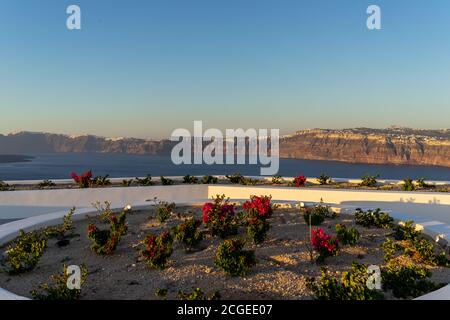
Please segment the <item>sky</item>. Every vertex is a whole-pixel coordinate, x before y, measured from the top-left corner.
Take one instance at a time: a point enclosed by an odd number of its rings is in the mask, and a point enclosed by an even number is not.
[[[446,0],[118,0],[0,0],[0,134],[15,131],[40,131],[71,134],[92,134],[114,137],[166,138],[176,128],[186,128],[193,131],[193,120],[202,120],[205,128],[279,128],[282,134],[306,128],[386,127],[396,125],[420,128],[450,128],[450,1]],[[381,7],[382,30],[368,30],[366,9],[371,3]],[[68,30],[66,8],[74,3],[81,8],[81,30]]]

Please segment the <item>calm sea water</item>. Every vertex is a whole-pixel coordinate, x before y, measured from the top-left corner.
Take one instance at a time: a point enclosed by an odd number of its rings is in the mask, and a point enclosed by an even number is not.
[[[245,175],[259,175],[259,166],[251,165],[173,165],[169,156],[128,155],[118,154],[44,154],[32,155],[35,157],[31,162],[0,164],[0,180],[20,180],[63,179],[69,178],[70,172],[74,171],[79,172],[92,169],[94,175],[104,175],[108,174],[112,177],[128,177],[143,176],[147,174],[154,176],[184,175],[188,174],[193,175],[221,175],[239,172]],[[406,177],[417,178],[421,177],[434,180],[450,180],[450,168],[414,166],[348,164],[339,162],[286,159],[281,159],[279,174],[283,176],[292,176],[302,174],[313,177],[325,173],[333,177],[359,178],[365,174],[379,174],[380,178],[393,179],[402,179]]]

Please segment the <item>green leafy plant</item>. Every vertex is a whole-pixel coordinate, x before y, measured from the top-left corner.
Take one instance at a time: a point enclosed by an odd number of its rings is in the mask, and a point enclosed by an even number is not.
[[[336,230],[338,240],[344,245],[351,245],[351,246],[355,245],[358,241],[360,237],[360,234],[356,228],[351,228],[347,229],[346,225],[340,224],[336,224],[335,228]]]
[[[174,227],[173,231],[175,240],[181,243],[189,248],[193,248],[199,245],[203,238],[203,233],[198,230],[198,229],[202,222],[193,218],[191,218],[186,221],[178,226]]]
[[[194,288],[192,292],[188,293],[187,293],[180,291],[178,293],[178,298],[181,300],[220,300],[220,293],[217,291],[213,293],[206,295],[203,292],[200,288]]]
[[[216,266],[220,268],[226,273],[231,276],[243,276],[247,274],[250,270],[250,268],[256,264],[256,260],[254,252],[249,250],[244,250],[245,241],[241,239],[229,239],[220,244],[217,251],[215,262]]]
[[[57,245],[62,246],[69,244],[69,237],[68,232],[74,230],[73,223],[73,214],[75,213],[76,207],[72,207],[68,214],[63,217],[63,224],[61,225],[47,227],[42,230],[42,234],[47,238],[55,238],[58,240]]]
[[[421,232],[416,230],[415,226],[414,221],[407,221],[405,222],[397,225],[393,227],[394,233],[393,232],[393,237],[397,240],[409,240],[417,238],[421,233]]]
[[[122,186],[126,187],[130,187],[135,181],[134,179],[125,179],[123,180],[122,181]]]
[[[0,191],[9,191],[10,189],[10,185],[6,183],[5,182],[0,180]]]
[[[198,178],[194,176],[187,175],[183,177],[183,183],[186,184],[197,184],[199,182]]]
[[[7,269],[10,274],[18,274],[27,272],[32,270],[35,268],[43,254],[47,244],[47,238],[39,232],[30,232],[26,233],[22,230],[19,230],[19,235],[11,244],[7,246],[5,253],[6,255],[4,263]]]
[[[393,240],[394,239],[388,238],[382,243],[381,247],[384,252],[384,261],[387,262],[388,262],[396,256],[396,253],[402,248]]]
[[[156,209],[156,216],[157,220],[161,223],[163,223],[168,219],[169,219],[172,213],[176,206],[176,204],[174,203],[170,203],[162,201],[162,202],[159,203]]]
[[[166,298],[168,293],[168,289],[166,288],[159,288],[155,291],[155,295],[159,298]]]
[[[442,286],[435,283],[428,279],[433,275],[427,268],[410,264],[405,266],[392,263],[388,263],[385,270],[382,271],[382,279],[383,291],[392,290],[393,295],[397,298],[405,298],[416,297],[438,289]]]
[[[320,279],[308,278],[306,284],[307,288],[312,291],[316,298],[320,300],[379,300],[384,298],[382,293],[374,289],[369,289],[367,283],[369,275],[368,270],[366,265],[361,264],[354,262],[350,271],[343,272],[340,279],[332,276],[324,266],[321,270],[321,274]]]
[[[382,212],[381,213],[381,209],[362,211],[364,210],[357,208],[355,212],[355,220],[356,224],[361,225],[367,228],[374,227],[388,229],[392,227],[393,218],[389,216],[389,214]]]
[[[206,175],[202,177],[202,183],[205,184],[216,184],[218,182],[218,178],[210,175]]]
[[[78,300],[81,295],[81,288],[79,289],[74,288],[70,290],[67,284],[69,279],[69,276],[67,266],[64,265],[62,274],[53,275],[51,278],[54,282],[53,286],[47,283],[41,284],[38,288],[31,291],[32,299],[39,300],[61,300],[65,301],[72,300]],[[88,271],[85,265],[80,267],[81,271],[81,277],[80,282],[81,286],[85,283],[88,275]]]
[[[241,184],[242,181],[245,180],[244,176],[241,176],[243,175],[239,173],[235,173],[231,175],[226,175],[226,178],[233,184]]]
[[[336,237],[325,233],[323,229],[317,228],[316,230],[312,230],[311,237],[311,244],[314,249],[319,255],[316,260],[319,264],[324,262],[325,258],[338,255],[339,249],[339,243]]]
[[[163,177],[165,176],[160,176],[160,180],[162,185],[166,186],[169,185],[173,185],[175,183],[174,180],[167,178]]]
[[[126,222],[126,211],[122,211],[118,216],[112,214],[109,218],[109,222],[110,228],[103,230],[99,229],[95,224],[89,224],[88,229],[88,237],[92,242],[91,249],[98,254],[103,255],[111,254],[116,248],[122,236],[125,235],[128,229]]]
[[[379,178],[379,175],[373,175],[367,174],[362,177],[361,180],[360,186],[365,187],[376,187],[378,183],[377,179]]]
[[[142,243],[144,245],[144,249],[140,250],[140,255],[144,260],[151,268],[160,269],[164,269],[167,263],[168,259],[171,255],[173,251],[173,238],[170,232],[165,231],[159,235],[150,234],[146,236]]]
[[[276,175],[272,177],[272,184],[280,184],[284,183],[284,182],[283,178],[279,175]]]
[[[319,204],[312,207],[305,208],[301,211],[303,211],[303,218],[307,225],[317,226],[321,224],[329,214],[330,210],[330,208],[321,204]]]
[[[151,175],[148,174],[147,176],[143,178],[139,178],[137,177],[135,178],[135,182],[140,186],[150,186],[154,185],[154,181],[153,183]]]
[[[57,185],[52,181],[50,180],[44,180],[38,184],[38,188],[41,189],[49,188],[54,187]]]
[[[326,185],[331,183],[331,177],[323,173],[317,178],[317,182],[318,181],[320,185]]]
[[[250,200],[245,202],[243,205],[243,215],[244,225],[246,226],[247,234],[251,240],[252,239],[255,244],[260,244],[266,239],[268,230],[270,229],[270,224],[267,219],[271,217],[273,210],[271,203],[271,196],[251,196]]]
[[[424,189],[426,189],[435,188],[435,185],[426,183],[425,178],[418,178],[416,181],[417,188],[418,187]]]
[[[109,175],[104,175],[106,176],[96,176],[93,180],[93,184],[97,186],[106,186],[111,184],[111,182],[109,178]]]
[[[111,203],[108,201],[104,201],[104,203],[103,204],[98,201],[94,203],[92,203],[92,206],[96,209],[99,214],[99,220],[103,222],[107,222],[114,213],[114,212],[111,208]]]
[[[218,236],[222,238],[237,234],[238,228],[238,223],[237,218],[235,214],[235,210],[234,205],[230,204],[228,197],[226,200],[225,195],[217,195],[212,202],[205,203],[202,208],[202,220],[211,232],[212,236]]]
[[[403,180],[402,189],[404,191],[414,191],[416,188],[414,183],[412,179],[408,178],[407,178]]]

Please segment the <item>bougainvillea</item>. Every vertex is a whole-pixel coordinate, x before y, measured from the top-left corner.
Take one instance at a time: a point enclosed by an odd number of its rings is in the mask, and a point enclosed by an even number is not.
[[[202,219],[203,221],[214,236],[218,236],[224,238],[228,236],[233,235],[237,233],[237,220],[235,214],[235,210],[234,205],[229,203],[229,199],[225,199],[225,195],[217,195],[213,203],[209,202],[204,204],[202,208]]]
[[[175,239],[187,247],[190,248],[196,247],[203,239],[203,233],[200,231],[198,229],[202,221],[191,218],[183,223],[173,228],[174,234]]]
[[[319,253],[319,257],[317,259],[318,262],[323,262],[325,258],[331,256],[335,256],[338,252],[338,242],[337,238],[331,235],[325,233],[323,229],[319,228],[312,231],[311,240],[311,244],[315,250]]]
[[[244,214],[243,216],[244,220],[244,224],[247,230],[247,234],[253,241],[256,244],[262,243],[265,239],[270,228],[270,223],[266,220],[272,216],[273,210],[270,202],[272,197],[268,196],[251,196],[250,200],[245,202],[243,206]]]
[[[142,243],[145,247],[140,251],[140,255],[150,267],[157,269],[164,269],[167,263],[168,258],[169,258],[173,251],[173,238],[170,232],[165,231],[159,235],[148,234]]]
[[[91,170],[85,172],[79,176],[76,172],[72,172],[70,176],[74,181],[76,183],[81,187],[79,188],[89,188],[93,183],[93,175]]]
[[[307,180],[305,176],[303,175],[295,177],[293,181],[297,188],[298,187],[305,186]]]
[[[88,238],[93,242],[91,247],[96,253],[101,255],[110,254],[115,250],[122,236],[126,234],[128,228],[126,224],[126,211],[123,211],[119,216],[111,215],[109,219],[110,229],[102,230],[93,224],[89,224],[88,229]]]

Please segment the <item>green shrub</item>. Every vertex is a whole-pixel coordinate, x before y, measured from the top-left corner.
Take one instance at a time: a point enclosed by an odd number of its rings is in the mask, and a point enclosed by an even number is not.
[[[374,227],[387,229],[392,227],[393,218],[389,216],[389,214],[382,212],[379,208],[375,210],[369,210],[365,212],[359,208],[355,212],[355,220],[356,224],[361,225],[367,228]]]
[[[66,265],[64,269],[62,274],[54,275],[51,277],[55,285],[51,285],[46,283],[39,285],[38,289],[32,290],[31,294],[34,300],[60,300],[64,301],[73,300],[78,300],[81,295],[81,289],[69,289],[67,285],[68,279],[70,275],[68,274]],[[87,278],[88,272],[86,267],[82,265],[81,270],[81,286],[85,283]]]
[[[272,184],[282,184],[284,181],[280,175],[274,175],[276,176],[272,177]]]
[[[249,218],[246,222],[246,228],[248,237],[256,244],[259,244],[263,242],[267,238],[267,234],[270,229],[270,224],[267,220],[255,218]]]
[[[206,175],[202,177],[202,183],[205,184],[216,184],[218,182],[218,178],[210,175]]]
[[[157,236],[152,234],[147,235],[142,244],[145,246],[144,249],[140,250],[140,255],[144,260],[151,268],[160,269],[164,269],[167,263],[168,259],[171,255],[173,251],[173,238],[171,234],[166,231]]]
[[[375,175],[375,176],[367,174],[361,178],[361,181],[360,186],[367,187],[376,187],[378,183],[377,180],[379,177],[379,175]]]
[[[140,186],[149,186],[154,185],[154,181],[153,183],[151,175],[147,175],[146,177],[142,178],[140,178],[136,177],[135,179],[136,183]]]
[[[126,187],[130,187],[134,182],[134,179],[125,179],[123,180],[122,181],[122,186]]]
[[[169,185],[174,185],[175,181],[174,183],[174,180],[167,178],[163,177],[165,176],[160,176],[160,180],[162,185],[166,186]]]
[[[220,244],[216,255],[215,264],[229,275],[232,276],[243,276],[247,274],[252,266],[256,264],[256,260],[255,256],[254,251],[250,251],[244,250],[245,241],[241,239],[229,239]]]
[[[9,191],[10,189],[10,185],[6,183],[5,182],[0,180],[0,191]]]
[[[317,179],[320,185],[326,185],[331,183],[331,177],[323,173],[323,174],[320,175]]]
[[[311,208],[307,208],[303,210],[303,218],[307,225],[317,226],[321,224],[325,219],[329,213],[329,207],[321,205],[315,205],[315,206]]]
[[[175,237],[174,235],[175,240],[190,248],[194,248],[194,247],[198,246],[203,239],[203,233],[198,230],[198,229],[201,224],[201,220],[195,220],[194,218],[190,218],[182,224],[179,225],[173,228]]]
[[[185,175],[183,178],[183,183],[186,184],[197,184],[199,181],[197,177],[188,175]]]
[[[337,224],[335,227],[337,233],[337,237],[340,242],[341,243],[345,245],[350,245],[352,246],[356,244],[360,237],[360,234],[356,228],[353,228],[347,229],[345,225],[341,224]]]
[[[112,215],[109,219],[110,229],[100,230],[97,226],[93,224],[89,224],[88,229],[88,237],[92,242],[91,249],[98,254],[102,255],[111,254],[116,248],[122,236],[126,234],[128,228],[126,224],[126,211],[122,211],[118,216]]]
[[[424,189],[431,188],[435,188],[435,185],[429,184],[426,183],[425,178],[420,178],[416,180],[416,183],[417,187]]]
[[[368,277],[368,270],[366,265],[360,264],[354,262],[352,265],[351,271],[347,272],[343,272],[340,279],[331,276],[325,267],[321,269],[321,278],[317,281],[313,278],[308,278],[306,284],[307,288],[313,292],[317,299],[322,300],[378,300],[383,299],[383,294],[377,290],[369,289],[367,285]]]
[[[404,191],[414,191],[416,188],[412,179],[408,178],[407,178],[403,180],[402,189]]]
[[[391,263],[387,263],[386,270],[382,270],[382,279],[383,291],[392,290],[393,295],[397,298],[405,298],[416,297],[438,289],[442,286],[429,280],[432,274],[428,269],[411,264],[406,266]]]
[[[213,236],[218,236],[222,238],[226,238],[233,235],[236,235],[238,231],[238,219],[235,214],[235,210],[234,205],[229,203],[229,198],[225,199],[225,195],[218,195],[214,198],[214,202],[208,202],[203,205],[202,210],[202,220],[210,231]]]
[[[235,173],[231,175],[226,175],[226,178],[233,184],[241,184],[242,181],[246,179],[242,176],[243,175],[239,173]]]
[[[409,240],[417,238],[421,233],[421,232],[416,230],[415,226],[413,221],[407,221],[402,224],[397,224],[399,225],[394,226],[393,231],[394,229],[393,237],[397,240]]]
[[[27,272],[33,270],[36,266],[43,254],[47,243],[46,237],[39,232],[30,232],[26,233],[22,230],[20,230],[19,235],[11,244],[7,246],[5,253],[6,255],[4,264],[10,274],[18,274]]]
[[[196,288],[190,293],[185,293],[181,291],[178,292],[178,298],[181,300],[220,300],[220,293],[217,291],[206,296],[200,288]]]
[[[169,219],[172,213],[176,206],[175,203],[161,202],[160,202],[156,209],[156,216],[157,220],[161,223],[163,223],[168,219]]]
[[[49,188],[51,187],[55,187],[56,185],[53,181],[49,180],[44,180],[38,184],[38,188],[41,189]]]
[[[93,180],[93,184],[97,186],[106,186],[111,184],[111,182],[109,178],[109,175],[104,175],[106,176],[96,176]]]
[[[74,230],[72,218],[74,213],[75,213],[76,208],[74,206],[69,212],[68,214],[63,217],[63,223],[62,225],[54,226],[47,227],[42,230],[42,234],[47,238],[56,238],[58,241],[58,245],[62,246],[68,244],[69,242],[67,232]]]
[[[397,243],[390,238],[386,238],[386,239],[381,246],[381,247],[384,252],[384,261],[387,262],[388,262],[396,256],[396,254],[401,248]]]

